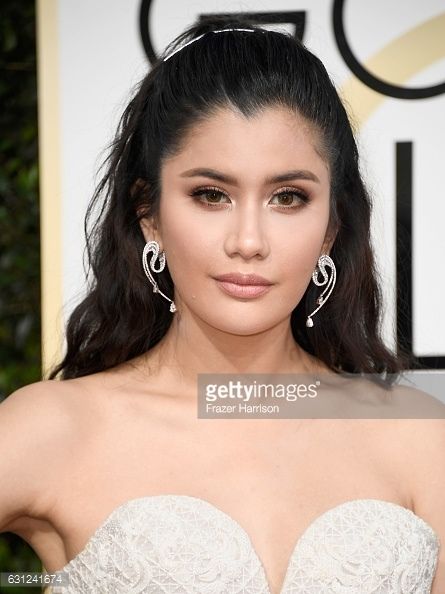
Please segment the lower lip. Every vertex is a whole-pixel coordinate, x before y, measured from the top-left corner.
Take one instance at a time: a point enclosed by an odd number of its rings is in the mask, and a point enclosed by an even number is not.
[[[216,282],[222,290],[231,296],[245,298],[252,298],[257,297],[267,292],[271,287],[271,285],[242,285],[230,282],[217,280]]]

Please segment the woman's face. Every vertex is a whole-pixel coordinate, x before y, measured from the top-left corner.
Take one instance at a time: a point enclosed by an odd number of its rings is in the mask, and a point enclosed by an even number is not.
[[[305,292],[320,254],[329,252],[332,243],[325,242],[329,213],[330,176],[328,166],[317,150],[318,142],[317,135],[304,119],[283,108],[273,107],[250,119],[228,109],[219,112],[193,129],[179,153],[163,162],[161,173],[161,193],[159,218],[154,228],[146,218],[140,221],[146,241],[156,239],[165,251],[167,265],[175,285],[174,300],[181,317],[189,313],[215,328],[232,334],[247,335],[264,331],[289,317]],[[226,293],[231,285],[222,285],[214,278],[228,273],[257,274],[272,283],[266,291],[254,297]]]

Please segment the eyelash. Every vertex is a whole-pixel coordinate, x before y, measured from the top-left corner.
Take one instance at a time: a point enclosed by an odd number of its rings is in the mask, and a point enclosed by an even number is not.
[[[301,200],[303,204],[285,205],[278,206],[278,210],[295,210],[300,208],[311,201],[305,192],[293,188],[284,188],[279,192],[275,193],[273,197],[284,195],[292,195],[296,196]],[[216,187],[207,187],[194,190],[191,194],[191,196],[196,198],[197,202],[206,208],[214,209],[220,207],[223,203],[209,203],[200,199],[200,197],[213,192],[227,197],[227,194]]]

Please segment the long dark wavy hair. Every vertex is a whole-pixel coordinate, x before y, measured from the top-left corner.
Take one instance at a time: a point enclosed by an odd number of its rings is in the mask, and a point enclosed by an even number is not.
[[[292,334],[299,345],[334,371],[358,374],[398,375],[413,363],[412,356],[402,350],[395,354],[386,347],[380,336],[382,298],[370,238],[371,202],[360,173],[358,151],[347,113],[322,62],[300,42],[285,32],[268,31],[245,19],[212,16],[192,25],[173,41],[139,85],[121,118],[116,136],[104,165],[106,170],[88,206],[85,221],[86,246],[89,265],[87,273],[88,292],[70,315],[66,329],[67,349],[62,361],[51,370],[49,378],[69,379],[99,372],[129,360],[151,349],[167,333],[173,317],[165,300],[154,294],[142,269],[141,256],[145,243],[139,221],[144,216],[157,216],[160,198],[160,170],[163,159],[177,153],[188,131],[220,108],[234,108],[249,118],[267,106],[284,106],[307,119],[320,134],[331,174],[330,209],[330,228],[339,228],[330,254],[337,268],[337,281],[331,297],[318,312],[315,327],[305,328],[306,317],[315,308],[320,289],[312,282],[291,315]],[[236,31],[204,36],[163,61],[170,52],[202,34],[221,28],[251,28],[254,33]],[[174,285],[167,266],[157,277],[160,289],[173,298]],[[93,213],[98,208],[94,223],[88,230]]]

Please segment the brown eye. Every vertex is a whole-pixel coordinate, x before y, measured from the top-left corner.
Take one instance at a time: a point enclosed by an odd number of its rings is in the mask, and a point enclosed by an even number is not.
[[[273,196],[280,201],[279,205],[284,209],[293,209],[298,208],[309,201],[308,196],[304,192],[298,191],[294,189],[290,189],[279,192]]]
[[[282,193],[278,195],[283,205],[288,206],[292,205],[294,198],[295,197],[290,194],[292,193]]]
[[[229,204],[230,201],[227,195],[222,191],[215,187],[210,187],[206,188],[200,188],[192,192],[191,196],[195,198],[201,205],[207,208],[214,208],[219,206],[225,208],[224,204]],[[272,199],[279,199],[278,209],[287,210],[295,210],[299,208],[309,201],[308,197],[303,191],[290,188],[275,194]],[[228,202],[223,202],[222,198],[227,198]]]
[[[200,203],[205,207],[212,208],[213,205],[218,206],[224,204],[220,199],[228,196],[217,188],[202,188],[192,192],[191,195],[193,197]]]
[[[206,195],[208,200],[211,202],[218,202],[222,194],[220,192],[213,190],[208,190],[210,191],[206,191],[202,194],[200,195]]]

